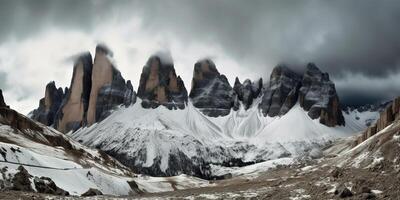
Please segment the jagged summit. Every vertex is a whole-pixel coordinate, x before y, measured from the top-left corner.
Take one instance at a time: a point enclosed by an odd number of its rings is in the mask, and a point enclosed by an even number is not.
[[[121,104],[128,106],[136,101],[136,95],[130,81],[125,81],[120,72],[112,63],[110,59],[114,53],[104,44],[100,44],[96,46],[96,54],[93,62],[91,54],[87,52],[81,54],[74,60],[73,75],[71,81],[70,87],[65,89],[64,95],[61,88],[55,90],[55,83],[50,83],[46,88],[46,97],[42,99],[38,109],[33,112],[32,118],[46,125],[51,125],[61,132],[65,132],[74,131],[83,126],[90,125],[103,119],[110,115],[111,111]]]
[[[40,100],[38,109],[34,110],[31,117],[35,120],[45,125],[49,126],[53,124],[56,116],[56,114],[61,104],[64,97],[64,93],[61,87],[57,88],[55,83],[56,82],[52,81],[46,85],[45,93],[45,97]]]
[[[280,65],[274,68],[271,74],[269,85],[264,88],[262,101],[259,106],[265,116],[267,115],[271,117],[285,114],[298,102],[304,110],[308,111],[308,115],[313,119],[319,118],[321,123],[329,126],[344,125],[344,119],[342,115],[338,96],[337,96],[334,84],[331,82],[327,73],[322,73],[318,67],[314,63],[310,63],[306,66],[306,70],[303,75],[299,75],[285,66]]]
[[[3,94],[1,88],[0,91],[0,107],[8,107],[6,104],[4,100]]]
[[[191,91],[189,96],[194,106],[199,109],[205,114],[213,117],[224,116],[230,113],[230,111],[234,106],[234,92],[225,75],[219,73],[213,61],[209,59],[204,59],[195,63],[192,82]]]
[[[260,96],[263,85],[262,77],[256,81],[252,82],[251,81],[250,79],[246,79],[243,83],[244,84],[241,83],[238,77],[236,77],[233,89],[237,96],[238,100],[242,102],[246,110],[249,109],[252,104],[254,99]]]
[[[146,64],[143,68],[142,73],[140,78],[140,82],[138,90],[138,97],[142,99],[142,106],[146,108],[155,108],[161,105],[165,106],[170,109],[175,109],[177,108],[182,109],[184,108],[188,98],[186,89],[183,81],[180,76],[176,75],[173,63],[166,61],[158,55],[152,55],[148,60]]]

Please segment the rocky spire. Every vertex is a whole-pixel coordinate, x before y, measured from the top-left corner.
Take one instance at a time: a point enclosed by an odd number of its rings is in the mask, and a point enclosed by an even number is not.
[[[0,90],[0,108],[3,107],[7,107],[8,109],[8,107],[5,102],[4,99],[1,88]]]
[[[194,67],[194,71],[193,75],[191,92],[189,96],[194,106],[198,108],[205,114],[212,117],[223,116],[227,115],[234,106],[235,103],[234,98],[234,92],[227,79],[225,76],[220,74],[217,69],[214,63],[208,59],[197,61]]]
[[[233,89],[235,93],[237,96],[238,100],[242,102],[246,110],[252,105],[253,101],[253,99],[257,98],[259,96],[262,89],[262,81],[261,77],[258,81],[252,82],[248,79],[244,80],[243,85],[238,78],[239,77],[236,77]]]
[[[143,68],[140,80],[138,91],[138,97],[142,99],[142,106],[146,108],[155,108],[161,105],[165,106],[170,109],[174,109],[178,108],[183,109],[187,102],[188,97],[187,95],[187,91],[182,80],[180,76],[177,77],[175,72],[174,65],[165,60],[162,60],[159,55],[154,55],[149,58],[146,64]]]
[[[66,95],[61,106],[57,115],[55,127],[62,132],[67,132],[77,129],[86,123],[86,116],[89,104],[89,100],[91,87],[92,65],[92,55],[88,52],[80,55],[75,61],[73,70],[73,74],[70,85],[70,89],[67,88],[65,89]]]
[[[105,45],[99,44],[96,48],[96,52],[93,66],[92,75],[92,81],[90,93],[89,104],[87,115],[87,121],[88,125],[92,124],[103,119],[109,115],[111,110],[117,106],[122,104],[129,105],[136,100],[135,98],[136,96],[133,91],[128,87],[119,70],[115,68],[111,61],[113,54],[109,48]]]
[[[62,102],[62,101],[64,94],[62,88],[57,88],[54,81],[50,82],[46,85],[45,93],[45,97],[40,100],[38,109],[34,110],[32,114],[31,118],[45,125],[49,126],[54,124],[54,120],[57,112]]]
[[[309,111],[308,114],[313,120],[319,118],[321,123],[327,125],[327,126],[344,125],[345,123],[342,113],[338,96],[336,92],[334,83],[329,79],[329,75],[326,73],[322,73],[313,63],[309,63],[306,68],[306,71],[303,76],[302,83],[299,94],[299,101],[301,106],[304,110]]]
[[[285,114],[296,104],[298,96],[298,89],[300,88],[301,80],[301,76],[292,71],[285,66],[278,66],[273,69],[271,74],[269,84],[264,88],[262,100],[259,107],[264,115],[265,116],[275,117],[276,116]]]

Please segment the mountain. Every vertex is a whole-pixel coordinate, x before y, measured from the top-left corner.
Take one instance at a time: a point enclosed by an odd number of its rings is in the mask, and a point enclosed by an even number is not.
[[[208,59],[201,60],[195,64],[190,95],[185,107],[173,110],[167,103],[160,103],[156,90],[164,90],[162,99],[172,99],[168,94],[168,81],[161,83],[161,75],[157,71],[163,62],[152,56],[144,67],[138,92],[139,100],[128,108],[121,108],[99,123],[81,129],[68,135],[86,145],[101,149],[138,173],[142,173],[157,176],[170,176],[184,173],[208,179],[218,178],[222,174],[215,173],[219,168],[241,166],[263,161],[286,157],[313,156],[321,148],[335,138],[347,136],[362,129],[350,121],[348,126],[344,126],[344,120],[334,85],[326,74],[321,72],[313,65],[308,65],[304,75],[300,75],[283,66],[276,67],[272,73],[270,83],[261,87],[262,81],[255,82],[245,81],[242,85],[238,80],[232,89],[225,76],[219,73],[214,62]],[[175,70],[165,67],[170,72]]]
[[[140,193],[173,191],[179,189],[198,187],[209,186],[209,182],[184,175],[166,178],[152,177],[134,174],[131,170],[100,150],[92,149],[82,145],[64,134],[42,124],[34,121],[13,110],[6,105],[0,89],[0,189],[3,193],[9,190],[28,192],[33,192],[44,193],[52,195],[86,195],[94,192],[98,194],[113,195],[134,195]],[[20,198],[25,193],[17,193]]]
[[[138,97],[142,99],[142,106],[146,108],[155,108],[161,105],[165,106],[170,109],[183,109],[188,101],[188,97],[186,89],[182,80],[180,76],[177,77],[175,71],[173,64],[169,60],[165,59],[160,59],[166,56],[155,55],[150,57],[146,64],[143,68],[142,73],[140,78],[140,82],[138,90]]]
[[[83,126],[87,126],[104,119],[115,109],[121,105],[129,106],[136,101],[136,94],[130,81],[125,81],[120,72],[113,64],[112,52],[106,45],[100,44],[96,46],[96,54],[93,63],[91,54],[88,52],[78,55],[74,63],[73,74],[71,81],[70,87],[65,90],[65,95],[61,88],[55,89],[55,83],[51,82],[46,86],[45,97],[40,101],[39,108],[35,109],[31,114],[31,118],[36,120],[48,126],[52,126],[58,130],[65,133],[70,131],[74,131]]]

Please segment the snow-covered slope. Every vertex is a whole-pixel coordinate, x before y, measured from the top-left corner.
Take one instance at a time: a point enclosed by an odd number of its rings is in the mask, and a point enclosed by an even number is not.
[[[346,136],[358,131],[356,127],[339,127],[331,128],[319,123],[318,119],[312,120],[300,106],[296,105],[286,114],[280,117],[264,117],[257,107],[260,99],[256,99],[253,107],[244,111],[243,106],[237,111],[231,111],[227,116],[214,118],[204,115],[189,102],[186,108],[182,110],[169,110],[161,106],[155,109],[144,109],[139,102],[130,107],[117,110],[106,119],[99,123],[87,128],[83,128],[68,135],[84,144],[101,149],[116,158],[127,166],[131,167],[138,172],[153,175],[169,176],[184,173],[211,179],[214,175],[210,169],[210,164],[225,166],[240,166],[256,162],[286,157],[305,156],[313,149],[318,148],[335,138]]]
[[[357,130],[357,129],[362,130],[364,130],[369,126],[375,123],[378,118],[379,118],[380,110],[375,109],[377,110],[368,109],[362,110],[347,108],[346,110],[342,112],[346,122],[346,126],[350,127],[350,126]]]
[[[16,185],[21,185],[14,177],[21,172],[21,166],[28,172],[31,188],[35,191],[40,192],[38,187],[34,181],[41,180],[46,182],[49,177],[54,182],[58,188],[66,191],[71,195],[80,195],[85,192],[90,188],[99,189],[103,194],[116,195],[123,195],[134,194],[138,192],[158,192],[169,191],[191,187],[196,187],[207,186],[209,182],[188,176],[181,176],[165,178],[159,178],[144,176],[139,176],[133,173],[127,168],[111,157],[97,150],[86,147],[61,133],[53,129],[37,123],[10,109],[6,108],[0,108],[0,189],[14,189],[21,190],[20,186],[16,189]],[[21,182],[25,184],[28,182]]]

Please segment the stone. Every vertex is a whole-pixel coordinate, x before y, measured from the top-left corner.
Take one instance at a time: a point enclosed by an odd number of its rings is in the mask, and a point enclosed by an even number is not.
[[[87,124],[86,117],[89,104],[89,100],[91,89],[92,63],[92,55],[88,52],[79,55],[75,61],[73,71],[73,75],[71,80],[70,89],[66,88],[66,94],[62,104],[57,114],[55,127],[60,131],[65,133],[70,131],[74,131],[86,124]]]
[[[32,177],[28,172],[23,166],[20,166],[16,169],[20,170],[14,176],[12,180],[13,185],[12,190],[22,191],[29,192],[34,192],[34,191],[31,185],[30,177]]]
[[[298,90],[300,87],[301,80],[301,76],[292,71],[285,66],[280,65],[274,68],[271,74],[269,84],[264,88],[262,100],[259,106],[264,116],[268,116],[273,117],[286,114],[297,102],[298,96]]]
[[[92,81],[90,93],[89,104],[87,114],[87,124],[91,125],[96,122],[100,121],[108,116],[114,108],[115,109],[117,106],[122,105],[128,106],[136,101],[136,95],[133,90],[130,83],[126,82],[126,83],[118,69],[112,64],[112,58],[113,54],[111,50],[106,46],[102,44],[98,44],[96,48],[96,53],[93,66],[92,73]]]
[[[191,90],[189,96],[194,106],[200,110],[204,114],[211,117],[225,116],[228,115],[235,104],[234,93],[233,89],[225,76],[219,73],[213,61],[209,59],[205,59],[199,61],[195,63],[193,76]]]
[[[157,55],[152,55],[148,60],[145,66],[143,67],[138,90],[138,97],[142,99],[142,106],[146,108],[155,108],[161,105],[165,106],[169,109],[182,109],[186,106],[188,99],[187,91],[184,85],[184,83],[180,76],[176,75],[173,63],[171,63]]]
[[[300,105],[304,110],[308,111],[308,115],[313,119],[319,118],[321,123],[331,127],[338,125],[345,125],[345,121],[343,117],[338,95],[337,95],[334,83],[329,79],[329,75],[326,73],[322,73],[313,63],[309,63],[306,68],[306,71],[303,76],[299,93],[299,99]]]
[[[69,194],[69,192],[62,189],[57,186],[50,178],[46,177],[35,177],[33,180],[37,192],[42,193],[51,194],[55,195],[68,196]]]
[[[53,125],[56,114],[62,102],[64,95],[62,88],[57,88],[54,81],[50,82],[46,85],[45,93],[45,97],[41,99],[39,103],[39,107],[32,112],[31,118],[47,126]]]
[[[340,184],[336,189],[334,193],[334,194],[339,196],[340,198],[344,198],[353,196],[353,194],[347,187],[342,184]]]
[[[89,188],[88,191],[84,192],[86,193],[81,194],[82,197],[91,196],[103,195],[103,193],[97,189],[91,188]]]
[[[262,89],[262,81],[261,77],[258,81],[252,82],[248,79],[246,79],[243,83],[243,84],[240,82],[238,77],[236,77],[233,89],[237,96],[238,100],[242,102],[244,106],[245,110],[247,110],[252,104],[254,99],[258,97],[259,97],[260,94]]]
[[[2,107],[6,107],[7,108],[8,107],[5,102],[4,99],[3,94],[1,88],[0,90],[0,109]]]

